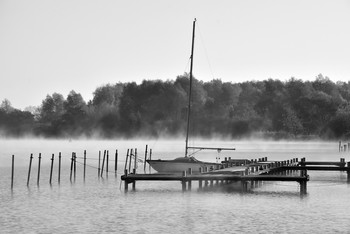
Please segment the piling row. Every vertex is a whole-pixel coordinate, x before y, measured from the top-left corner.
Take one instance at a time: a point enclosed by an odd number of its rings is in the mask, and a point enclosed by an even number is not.
[[[112,172],[109,171],[109,167],[110,155],[108,150],[103,150],[103,157],[101,163],[101,151],[99,151],[98,158],[98,164],[96,168],[98,173],[98,179],[104,176],[108,179],[108,174]],[[125,167],[127,166],[129,159],[129,167],[130,169],[133,161],[133,169],[135,174],[138,164],[141,160],[144,164],[144,171],[146,171],[146,162],[148,154],[148,146],[146,145],[144,160],[137,158],[137,148],[130,149],[130,158],[129,155],[129,149],[128,149],[126,162]],[[77,156],[76,152],[72,152],[70,160],[70,170],[69,179],[72,184],[76,181],[77,167]],[[52,185],[54,170],[54,160],[56,155],[52,154],[50,160],[51,161],[50,166],[49,182],[50,186]],[[86,149],[84,150],[82,159],[83,171],[83,181],[85,182],[86,177],[87,155]],[[27,178],[27,187],[29,187],[32,170],[33,154],[30,154],[29,161],[28,173]],[[40,184],[41,168],[41,164],[42,156],[39,152],[38,161],[37,182],[37,186],[41,185]],[[62,155],[59,151],[58,162],[58,177],[57,181],[60,186],[61,180],[61,163]],[[15,157],[16,156],[12,155],[11,181],[11,189],[13,189],[14,183],[14,169]],[[116,150],[114,157],[114,172],[115,178],[117,178],[118,158],[118,150]],[[149,156],[150,158],[153,150],[149,149]]]

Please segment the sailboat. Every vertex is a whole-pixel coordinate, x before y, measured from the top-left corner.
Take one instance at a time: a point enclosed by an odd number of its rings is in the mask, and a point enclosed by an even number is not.
[[[193,65],[194,45],[195,31],[196,19],[194,19],[193,24],[192,41],[191,54],[190,61],[191,59],[190,68],[190,75],[189,96],[188,103],[187,124],[186,139],[185,152],[185,156],[176,158],[172,160],[160,160],[162,159],[154,160],[146,160],[150,165],[153,169],[160,173],[180,173],[189,170],[190,167],[193,173],[198,173],[201,167],[204,172],[204,168],[209,168],[209,170],[214,169],[221,164],[212,162],[206,162],[198,160],[191,155],[188,154],[188,150],[191,149],[197,150],[197,152],[203,150],[216,150],[219,152],[222,150],[236,150],[233,148],[222,148],[200,147],[192,147],[188,146],[189,133],[190,125],[191,107],[192,85],[192,71]]]

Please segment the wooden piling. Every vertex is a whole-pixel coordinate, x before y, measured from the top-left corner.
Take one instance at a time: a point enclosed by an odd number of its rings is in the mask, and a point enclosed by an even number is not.
[[[84,150],[84,157],[83,172],[83,180],[85,183],[86,171],[86,150]]]
[[[74,183],[76,180],[76,154],[74,151]]]
[[[106,161],[106,178],[108,178],[109,163],[109,150],[107,150]]]
[[[115,155],[115,177],[117,177],[117,171],[118,157],[118,150],[116,150]]]
[[[199,187],[201,190],[202,186],[202,180],[199,180]],[[201,166],[199,169],[199,174],[202,174],[203,169]]]
[[[37,186],[39,186],[40,178],[40,174],[41,160],[41,153],[39,153],[39,155],[38,160],[39,158],[38,165],[38,171],[37,182]]]
[[[60,184],[61,170],[61,152],[59,152],[59,159],[58,174],[58,184]]]
[[[131,165],[133,153],[133,149],[130,149],[129,162],[129,171],[131,171]]]
[[[144,164],[144,172],[146,172],[146,165],[147,155],[148,145],[146,145],[145,151]]]
[[[14,181],[14,155],[12,155],[12,163],[11,178],[11,191],[13,189]]]
[[[74,159],[73,156],[74,158],[74,153],[72,152],[71,160],[70,175],[70,182],[72,182],[72,178],[73,168]]]
[[[137,165],[137,149],[135,148],[134,162],[134,165],[135,173],[136,175]]]
[[[51,186],[52,184],[52,176],[53,168],[54,158],[54,154],[52,154],[51,162],[50,177],[49,182]]]
[[[125,166],[124,171],[127,170],[127,166],[129,154],[129,149],[127,149],[126,159],[125,162]]]
[[[132,183],[132,190],[135,191],[136,187],[136,180],[133,180]],[[136,172],[136,168],[133,169],[133,173],[135,176]]]
[[[33,156],[33,154],[31,154],[30,157],[29,167],[28,172],[27,182],[27,186],[29,186],[30,176],[31,172],[31,168]]]
[[[188,190],[191,191],[192,187],[192,182],[190,179],[188,182]],[[191,175],[192,175],[192,168],[189,168],[188,170],[188,174]]]
[[[185,192],[186,190],[186,171],[183,171],[182,176],[183,177],[182,182],[182,191]]]
[[[305,181],[301,181],[300,184],[300,195],[306,195],[307,193],[307,182]]]
[[[152,160],[152,149],[150,149],[149,160]],[[149,173],[151,173],[151,167],[149,164]]]
[[[341,141],[339,141],[339,152],[341,152],[341,145],[342,145]]]
[[[101,151],[99,151],[99,155],[98,164],[98,179],[100,176],[100,165],[101,155]]]
[[[104,150],[104,153],[102,162],[101,173],[101,177],[103,177],[104,164],[106,155],[106,150]]]
[[[347,175],[347,182],[350,183],[350,162],[347,162],[347,168],[348,166]]]

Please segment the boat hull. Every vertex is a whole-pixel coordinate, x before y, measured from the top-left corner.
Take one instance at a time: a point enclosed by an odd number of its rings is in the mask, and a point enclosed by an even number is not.
[[[184,171],[188,171],[190,167],[191,168],[193,173],[200,173],[200,169],[201,167],[203,172],[205,167],[207,167],[209,171],[211,168],[215,168],[217,165],[221,165],[216,163],[202,162],[178,162],[171,160],[147,160],[147,161],[153,169],[160,173],[181,173]]]

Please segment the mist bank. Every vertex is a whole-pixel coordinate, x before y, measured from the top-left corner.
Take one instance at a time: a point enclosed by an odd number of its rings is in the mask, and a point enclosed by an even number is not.
[[[320,74],[312,81],[304,81],[293,78],[287,81],[283,81],[270,79],[262,81],[249,81],[241,83],[222,82],[218,79],[207,82],[194,79],[193,87],[191,128],[190,132],[191,136],[204,138],[245,139],[253,138],[266,139],[344,139],[350,137],[350,82],[339,82],[335,83]],[[186,129],[189,82],[188,75],[184,74],[173,80],[164,81],[158,80],[144,80],[140,85],[134,82],[109,84],[98,87],[93,94],[93,99],[86,102],[78,92],[71,91],[65,99],[59,92],[46,96],[39,107],[30,107],[23,111],[12,107],[10,101],[5,99],[0,106],[0,136],[5,137],[21,137],[26,136],[52,138],[146,138],[176,138],[184,135]]]

